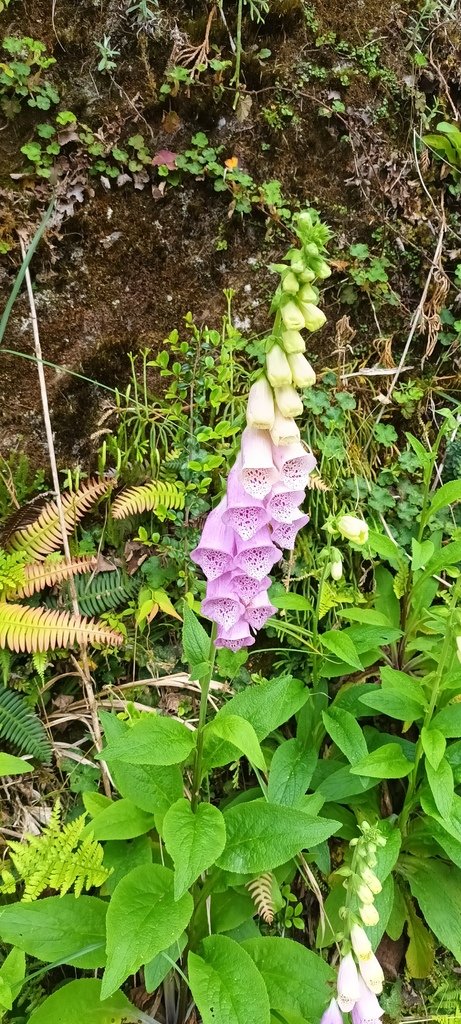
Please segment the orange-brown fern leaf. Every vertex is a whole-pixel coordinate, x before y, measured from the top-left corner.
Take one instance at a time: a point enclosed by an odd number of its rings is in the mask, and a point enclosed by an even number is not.
[[[33,608],[23,605],[0,602],[0,648],[8,648],[14,651],[32,653],[68,647],[82,642],[119,646],[123,641],[122,635],[104,624],[65,612],[43,608]]]
[[[62,539],[57,504],[55,500],[50,502],[44,507],[36,520],[23,528],[18,529],[9,536],[7,543],[7,551],[24,551],[31,560],[42,561],[52,552],[62,547]],[[77,523],[94,503],[111,487],[109,481],[102,481],[90,480],[83,483],[78,491],[74,493],[63,493],[62,500],[67,533],[71,533]]]
[[[272,873],[267,871],[250,882],[248,882],[246,886],[249,891],[254,902],[258,914],[264,922],[270,925],[273,923],[275,909],[274,906],[272,890]]]
[[[48,564],[39,562],[25,565],[24,570],[26,578],[26,583],[14,591],[14,597],[28,597],[48,586],[52,586],[78,574],[94,571],[98,568],[98,557],[94,555],[88,555],[73,559],[69,564],[64,560]]]
[[[130,487],[117,496],[112,506],[112,515],[114,519],[122,519],[132,515],[139,514],[145,511],[154,510],[160,507],[167,509],[183,509],[185,502],[185,493],[183,484],[164,481],[154,480],[144,485]]]

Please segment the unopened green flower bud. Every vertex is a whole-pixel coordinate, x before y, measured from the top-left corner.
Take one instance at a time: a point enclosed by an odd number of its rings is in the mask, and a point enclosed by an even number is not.
[[[275,399],[276,405],[282,416],[290,418],[302,415],[303,411],[303,403],[297,391],[291,384],[287,386],[275,389]]]
[[[360,907],[359,911],[361,919],[364,925],[371,927],[379,923],[379,913],[374,905],[364,905]]]
[[[315,372],[307,359],[300,353],[288,354],[288,361],[292,375],[293,383],[298,387],[302,388],[311,387],[315,384],[316,378]]]
[[[320,329],[326,323],[326,315],[316,305],[311,303],[299,302],[299,308],[302,313],[304,320],[304,325],[309,331],[314,332]]]
[[[326,261],[321,258],[314,258],[309,261],[310,266],[316,277],[322,280],[326,279],[331,276],[331,269]]]
[[[269,430],[273,428],[275,414],[274,401],[272,389],[266,377],[262,376],[251,386],[248,398],[246,417],[248,426],[263,430]]]
[[[285,329],[299,331],[305,326],[305,317],[294,301],[290,300],[281,307],[281,315]]]
[[[366,543],[368,539],[369,532],[367,524],[361,519],[354,516],[345,514],[336,520],[336,526],[339,533],[346,539],[360,546]],[[370,849],[370,852],[376,852],[376,845],[373,851]],[[368,844],[370,848],[372,844]]]
[[[330,572],[332,580],[338,581],[342,578],[343,572],[342,562],[341,560],[335,561],[331,563],[330,568]]]
[[[371,891],[375,895],[379,894],[382,890],[382,886],[377,876],[373,873],[367,865],[360,870],[361,878]]]
[[[290,261],[292,270],[296,275],[302,274],[306,268],[306,264],[302,256],[300,251],[293,256]]]
[[[306,255],[310,257],[319,257],[319,248],[315,243],[311,242],[303,246],[303,250]]]
[[[282,278],[282,290],[287,293],[294,294],[298,292],[300,286],[296,276],[292,271],[288,271]]]
[[[367,885],[362,883],[357,888],[357,895],[361,903],[368,905],[372,904],[374,901],[374,896],[371,890]]]
[[[284,417],[277,409],[275,415],[274,425],[270,433],[272,442],[276,447],[296,444],[300,442],[300,431],[294,419]]]
[[[309,284],[307,283],[302,285],[298,292],[297,299],[300,301],[315,304],[318,299],[318,293],[317,289],[315,289]]]
[[[315,280],[316,276],[315,272],[309,267],[306,267],[299,275],[300,282],[305,283],[309,283]]]
[[[305,352],[306,345],[302,336],[298,330],[283,330],[281,337],[283,347],[286,353],[292,353]]]
[[[266,369],[269,382],[274,388],[281,387],[292,384],[292,374],[288,360],[282,348],[276,343],[267,354],[266,359]]]

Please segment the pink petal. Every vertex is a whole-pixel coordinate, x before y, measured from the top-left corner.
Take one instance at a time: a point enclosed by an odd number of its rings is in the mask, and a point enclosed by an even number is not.
[[[226,507],[226,502],[224,498],[215,509],[210,512],[204,525],[201,538],[198,545],[191,553],[191,557],[201,568],[207,578],[211,580],[215,579],[232,568],[233,558],[235,550],[235,536],[231,527],[225,525],[222,518]]]
[[[243,570],[246,574],[259,580],[266,576],[276,562],[280,560],[281,555],[271,538],[268,527],[263,527],[249,540],[243,540],[237,537],[237,552],[235,558],[235,566]]]
[[[309,522],[309,515],[301,515],[290,523],[273,523],[272,528],[272,541],[283,550],[293,550],[297,534],[301,528]]]
[[[223,627],[228,628],[234,625],[241,616],[244,610],[244,606],[238,597],[233,586],[231,572],[208,582],[206,596],[202,603],[202,613]]]
[[[295,490],[289,489],[285,484],[276,484],[272,491],[270,498],[266,501],[266,506],[271,518],[278,522],[289,523],[296,519],[299,514],[299,506],[304,499],[305,495],[304,490]]]
[[[288,487],[303,489],[306,487],[307,481],[310,474],[316,465],[316,458],[304,448],[302,444],[295,444],[295,445],[276,447],[273,448],[273,454],[274,462],[280,474],[281,482]]]
[[[271,584],[271,580],[267,575],[261,581],[238,570],[232,573],[232,582],[236,593],[243,603],[247,603],[251,601],[254,596],[262,591],[267,590]]]
[[[278,472],[274,465],[272,454],[272,446],[269,432],[250,427],[246,427],[242,435],[241,449],[242,461],[241,481],[245,491],[253,497],[263,499],[270,491],[272,486],[278,478]]]
[[[251,636],[248,625],[242,618],[238,622],[228,629],[219,628],[217,633],[216,644],[216,648],[226,648],[235,652],[239,650],[243,647],[251,646],[255,642],[254,637]]]
[[[236,533],[243,539],[250,539],[260,528],[268,523],[269,517],[261,500],[255,497],[251,497],[244,488],[241,480],[242,462],[240,454],[234,466],[230,471],[227,484],[227,507],[223,517],[223,522],[231,526]]]
[[[246,607],[244,613],[244,618],[254,630],[259,630],[264,626],[267,621],[277,610],[270,602],[266,591],[258,594],[253,598]]]

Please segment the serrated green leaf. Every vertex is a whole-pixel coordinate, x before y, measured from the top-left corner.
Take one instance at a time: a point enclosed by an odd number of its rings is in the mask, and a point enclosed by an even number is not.
[[[262,977],[250,955],[236,942],[230,938],[220,935],[209,935],[202,943],[202,957],[190,952],[188,962],[190,988],[201,1017],[204,1024],[250,1024],[270,1024],[269,1000],[266,987]]]
[[[108,999],[101,1001],[101,982],[93,978],[82,978],[70,982],[62,986],[45,999],[38,1008],[34,1010],[29,1018],[29,1024],[89,1024],[119,1024],[127,1019],[131,1019],[136,1010],[126,997],[123,992],[116,992]]]
[[[298,804],[300,799],[306,792],[312,777],[317,760],[316,751],[312,748],[308,749],[297,739],[289,739],[281,743],[274,753],[270,768],[267,796],[270,803],[294,807]]]
[[[351,774],[361,775],[376,778],[400,778],[409,774],[413,768],[413,764],[404,755],[399,745],[395,743],[389,743],[379,747],[355,764],[350,770]]]
[[[250,802],[236,805],[224,812],[227,837],[225,849],[217,861],[218,866],[225,870],[243,874],[253,873],[258,874],[281,865],[303,850],[315,847],[333,834],[339,823],[325,819],[309,817],[292,808],[268,803],[264,800],[255,800]]]
[[[250,762],[262,771],[266,771],[266,763],[257,737],[254,729],[250,722],[238,715],[228,715],[222,716],[216,716],[205,728],[205,737],[215,736],[227,743],[231,743],[239,751],[245,755]]]
[[[345,755],[352,765],[368,754],[366,742],[361,728],[353,715],[342,709],[330,707],[328,711],[322,713],[323,721],[326,729],[335,744]]]
[[[343,631],[334,630],[330,630],[320,635],[319,640],[321,645],[331,652],[335,654],[338,659],[346,664],[356,669],[360,670],[364,667],[361,662],[355,645],[350,636]]]
[[[226,841],[226,831],[224,817],[217,807],[206,803],[200,803],[194,812],[188,800],[180,798],[166,813],[163,823],[163,835],[167,851],[172,859],[175,867],[174,886],[175,900],[179,899],[205,870],[210,867],[223,851]]]

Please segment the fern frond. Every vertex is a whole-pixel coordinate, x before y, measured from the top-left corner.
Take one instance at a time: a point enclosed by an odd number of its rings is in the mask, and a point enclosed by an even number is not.
[[[9,537],[6,543],[7,550],[25,552],[31,561],[43,561],[49,553],[62,547],[62,539],[57,504],[55,500],[46,504],[34,522],[13,532]],[[78,492],[62,494],[62,501],[67,533],[71,533],[77,523],[94,503],[108,490],[109,485],[108,481],[101,481],[91,480],[82,484]]]
[[[78,574],[90,572],[96,569],[98,564],[98,556],[88,555],[75,558],[69,565],[65,560],[48,564],[40,562],[24,565],[25,577],[26,581],[24,585],[17,588],[13,596],[28,597],[48,586],[52,586]]]
[[[49,763],[51,755],[51,747],[44,727],[37,715],[28,706],[24,698],[16,692],[5,687],[0,687],[0,737],[5,739],[18,749],[21,754],[29,753],[42,762]]]
[[[139,514],[145,511],[155,510],[161,507],[165,509],[183,509],[185,502],[185,487],[177,482],[169,482],[154,480],[147,484],[139,486],[134,486],[121,493],[115,500],[112,507],[112,515],[114,519],[122,519],[132,515]]]
[[[137,592],[140,584],[135,579],[117,570],[99,573],[91,579],[80,578],[75,580],[75,584],[79,607],[83,614],[89,616],[97,616],[122,604],[126,604]]]
[[[399,599],[403,597],[406,590],[409,573],[409,566],[405,563],[401,563],[394,578],[393,585],[393,589],[395,596]]]
[[[317,490],[323,492],[331,491],[331,487],[323,480],[319,474],[315,473],[311,473],[308,478],[307,483],[307,487],[310,489]]]
[[[84,837],[86,813],[62,827],[59,801],[55,806],[50,821],[40,836],[27,836],[27,843],[12,841],[8,843],[11,859],[18,877],[18,881],[25,883],[22,902],[33,902],[48,888],[58,891],[61,896],[73,888],[77,898],[85,890],[102,885],[112,871],[102,865],[104,853],[103,847],[90,835]],[[11,886],[11,879],[6,878],[5,882],[7,886]]]
[[[246,886],[250,893],[255,905],[258,915],[263,921],[269,925],[273,923],[275,910],[274,905],[272,889],[272,872],[266,872],[261,875],[250,882],[248,882]]]
[[[6,686],[8,681],[11,665],[11,656],[9,651],[0,648],[0,673],[2,677],[3,685]]]
[[[44,608],[37,608],[0,602],[0,647],[7,647],[17,652],[26,652],[31,653],[68,647],[83,642],[106,644],[116,647],[122,643],[122,636],[101,623],[96,623],[73,615],[68,612]]]
[[[0,544],[4,546],[10,535],[19,530],[23,530],[27,526],[36,521],[39,514],[44,506],[53,494],[51,490],[35,496],[17,510],[16,508],[3,524],[0,530]]]

